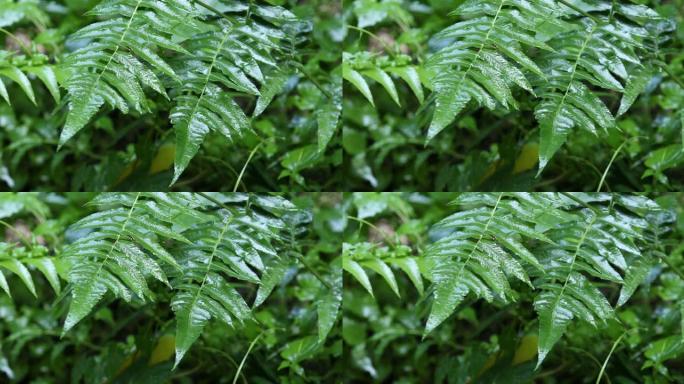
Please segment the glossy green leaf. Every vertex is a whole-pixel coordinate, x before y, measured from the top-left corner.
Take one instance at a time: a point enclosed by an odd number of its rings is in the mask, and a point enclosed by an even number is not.
[[[318,342],[323,343],[334,326],[338,317],[342,304],[342,299],[343,283],[342,270],[339,258],[331,264],[333,278],[329,288],[324,287],[323,292],[317,303],[318,329]]]
[[[355,261],[347,257],[343,258],[343,269],[348,272],[373,296],[373,289],[368,276],[361,265]]]
[[[363,70],[362,74],[376,81],[382,85],[384,89],[388,92],[393,101],[399,106],[401,106],[398,95],[396,87],[392,79],[388,74],[378,67],[375,67],[368,70]]]
[[[354,85],[371,104],[374,105],[373,97],[369,87],[366,81],[360,73],[347,65],[343,64],[343,77],[348,81]]]

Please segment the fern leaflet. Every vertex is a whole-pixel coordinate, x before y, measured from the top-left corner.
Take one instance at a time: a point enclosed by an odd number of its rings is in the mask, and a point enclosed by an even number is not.
[[[17,247],[11,244],[2,242],[0,245],[0,287],[11,297],[10,287],[1,269],[6,269],[20,278],[28,290],[35,296],[37,296],[33,279],[28,268],[29,266],[38,269],[46,279],[57,295],[61,292],[61,285],[55,258],[48,255],[48,250],[44,246],[38,245],[32,245],[28,248],[24,247]]]

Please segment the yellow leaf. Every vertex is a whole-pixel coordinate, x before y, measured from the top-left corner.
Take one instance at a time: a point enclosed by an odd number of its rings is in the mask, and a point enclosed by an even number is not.
[[[151,354],[148,364],[150,366],[155,365],[170,359],[174,355],[175,351],[175,337],[172,335],[162,335],[159,340],[157,344]]]
[[[537,354],[538,348],[538,335],[525,335],[522,339],[520,344],[515,352],[512,364],[517,365],[534,359]]]
[[[156,155],[152,162],[149,170],[149,174],[152,175],[165,171],[169,169],[173,166],[175,158],[175,154],[176,148],[174,144],[168,143],[162,145]]]
[[[523,146],[521,153],[515,161],[513,173],[518,174],[532,169],[536,167],[538,161],[539,155],[539,145],[536,143],[528,143]]]

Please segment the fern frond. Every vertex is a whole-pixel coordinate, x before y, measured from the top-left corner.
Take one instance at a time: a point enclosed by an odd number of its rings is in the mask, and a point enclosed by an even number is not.
[[[185,46],[193,55],[183,56],[173,65],[182,83],[172,85],[172,95],[175,105],[170,114],[176,137],[176,153],[174,177],[171,184],[175,183],[197,152],[206,135],[211,131],[218,132],[231,142],[242,137],[251,130],[251,123],[233,96],[261,96],[257,83],[276,82],[267,86],[267,92],[259,99],[255,114],[261,113],[279,90],[277,82],[283,78],[265,79],[261,66],[277,69],[277,61],[273,54],[281,50],[280,43],[286,36],[284,32],[276,27],[293,21],[295,16],[281,8],[272,7],[263,9],[255,5],[251,10],[258,15],[266,15],[270,24],[235,16],[232,21],[222,19],[211,25],[213,30],[192,37]],[[281,11],[277,13],[267,11],[271,8]]]
[[[343,243],[343,269],[349,273],[373,296],[373,289],[365,269],[373,271],[381,276],[397,296],[400,297],[399,290],[395,275],[391,267],[394,267],[403,271],[409,278],[414,285],[418,292],[422,294],[424,289],[417,258],[413,256],[410,247],[399,245],[392,248],[384,247],[380,247],[376,244],[363,242],[353,244]]]
[[[61,285],[58,273],[55,259],[48,255],[48,249],[39,245],[34,245],[29,248],[23,247],[17,247],[11,244],[0,242],[0,287],[11,297],[10,289],[5,276],[2,272],[4,268],[19,277],[30,292],[35,296],[37,296],[32,276],[28,268],[30,266],[39,270],[46,279],[57,295],[61,292]]]
[[[409,57],[402,55],[395,58],[390,58],[385,56],[375,57],[369,52],[361,52],[354,54],[343,52],[343,77],[362,93],[363,96],[374,106],[374,100],[365,76],[379,83],[387,92],[395,103],[399,106],[401,105],[395,83],[390,74],[393,74],[405,81],[422,104],[424,97],[423,90],[418,72],[415,66],[411,65]]]
[[[277,270],[283,269],[270,265],[282,263],[275,248],[283,239],[281,232],[286,229],[285,223],[278,218],[237,207],[226,207],[215,213],[213,221],[197,225],[184,233],[189,241],[174,252],[182,269],[172,283],[176,292],[171,304],[176,316],[176,367],[199,336],[206,325],[211,319],[216,319],[229,326],[237,327],[252,317],[251,310],[234,286],[233,281],[261,284],[254,306],[261,304],[282,276]],[[255,201],[256,206],[265,206]]]
[[[578,219],[562,223],[547,234],[554,244],[539,249],[538,254],[546,274],[535,279],[534,286],[541,291],[537,294],[534,305],[539,317],[539,348],[538,367],[561,336],[573,319],[581,319],[596,327],[614,317],[613,307],[595,284],[601,280],[621,285],[622,289],[617,305],[624,304],[635,288],[636,275],[642,274],[646,257],[638,245],[645,240],[645,232],[652,228],[649,222],[636,213],[623,211],[624,207],[638,207],[648,213],[656,213],[661,209],[653,206],[653,202],[647,199],[605,199],[605,195],[578,195],[585,203],[596,202],[615,204],[611,207],[594,204],[595,210],[583,208],[573,213]]]
[[[148,287],[147,280],[151,277],[168,285],[168,280],[158,261],[178,269],[179,265],[163,244],[164,239],[187,243],[188,239],[179,233],[179,229],[207,219],[206,215],[193,210],[201,204],[191,195],[148,193],[127,194],[104,193],[90,203],[103,209],[82,219],[70,227],[70,231],[86,234],[64,248],[62,256],[70,265],[68,277],[72,290],[72,299],[64,326],[64,332],[69,330],[88,314],[107,292],[112,292],[115,297],[130,301],[135,297],[140,300],[153,299],[153,294]]]
[[[228,44],[229,40],[234,41],[238,38],[233,32],[233,26],[225,26],[224,31],[208,33],[194,38],[188,48],[198,54],[190,60],[187,60],[178,65],[181,72],[182,86],[175,91],[174,100],[176,104],[170,115],[176,135],[176,154],[173,184],[185,169],[198,150],[206,135],[211,130],[216,130],[229,140],[243,136],[245,132],[251,129],[249,120],[240,107],[220,85],[232,88],[242,93],[258,95],[259,91],[244,71],[233,63],[236,56],[235,48]],[[263,80],[259,66],[255,65],[253,72]]]
[[[659,17],[656,13],[644,6],[637,9],[617,2],[603,1],[582,2],[573,0],[578,10],[583,10],[587,16],[578,13],[573,9],[565,8],[566,20],[575,27],[557,35],[548,43],[554,50],[541,56],[539,62],[545,74],[544,79],[537,80],[535,89],[541,99],[534,112],[540,127],[540,158],[539,173],[543,170],[553,156],[566,140],[568,134],[576,127],[595,134],[600,130],[605,132],[615,126],[615,118],[594,89],[601,89],[624,94],[618,115],[623,114],[646,85],[648,74],[636,75],[639,71],[635,70],[631,77],[627,69],[641,66],[645,41],[650,38],[649,32],[634,20],[652,20]]]
[[[614,317],[613,307],[598,288],[598,281],[616,284],[622,287],[617,306],[625,303],[645,276],[652,256],[644,255],[644,246],[653,240],[648,237],[663,231],[662,226],[674,218],[649,199],[637,196],[619,196],[607,194],[523,194],[472,194],[462,194],[455,202],[465,208],[436,224],[431,231],[439,238],[425,250],[425,269],[434,287],[432,308],[426,326],[426,335],[448,317],[468,294],[487,300],[505,302],[516,299],[521,290],[510,282],[516,280],[526,284],[536,291],[534,305],[539,317],[538,364],[542,362],[573,320],[583,320],[596,327]]]
[[[426,64],[426,68],[432,75],[432,80],[435,96],[435,111],[427,136],[427,142],[433,138],[455,119],[458,114],[472,101],[478,106],[484,106],[491,110],[500,106],[507,110],[511,108],[517,108],[517,103],[511,92],[514,85],[535,94],[523,70],[542,76],[542,71],[534,61],[524,53],[523,47],[535,47],[544,50],[552,50],[549,46],[535,36],[541,21],[551,23],[559,12],[556,2],[544,0],[525,1],[521,0],[468,0],[452,12],[465,18],[433,36],[431,40],[432,44],[442,48],[430,57]]]
[[[16,55],[8,51],[0,50],[0,95],[9,105],[11,103],[6,86],[2,81],[2,77],[6,77],[19,85],[22,90],[33,104],[37,104],[31,83],[27,75],[38,76],[58,104],[60,100],[60,93],[55,72],[52,66],[48,64],[48,60],[47,56],[40,54],[34,54],[29,57],[22,55]]]
[[[510,276],[531,286],[528,274],[522,265],[528,265],[540,270],[542,269],[536,257],[524,244],[525,240],[534,239],[544,242],[551,242],[535,224],[539,216],[546,215],[550,223],[567,219],[562,212],[546,208],[549,204],[537,195],[530,195],[523,199],[519,199],[514,195],[501,194],[464,194],[455,203],[461,205],[478,204],[477,208],[465,210],[454,214],[437,223],[431,231],[448,234],[429,246],[425,252],[430,277],[434,284],[434,300],[425,331],[426,335],[444,321],[464,299],[470,293],[491,302],[496,299],[506,302],[515,299],[516,295],[508,281]]]
[[[195,19],[199,12],[189,1],[151,0],[104,0],[89,12],[103,20],[90,24],[69,37],[71,41],[85,45],[67,55],[62,66],[66,74],[66,85],[69,95],[69,111],[60,138],[60,146],[65,143],[86,125],[104,104],[128,114],[130,107],[141,113],[148,110],[144,87],[148,87],[163,96],[168,97],[157,74],[164,74],[180,81],[173,69],[157,52],[162,49],[189,54],[174,38],[179,26],[192,31],[202,28]]]

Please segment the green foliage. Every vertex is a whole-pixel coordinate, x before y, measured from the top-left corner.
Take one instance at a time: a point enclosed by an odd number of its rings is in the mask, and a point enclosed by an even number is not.
[[[468,1],[460,5],[453,13],[467,19],[455,24],[434,35],[432,39],[445,47],[430,57],[426,65],[428,70],[434,73],[431,81],[435,92],[435,111],[427,136],[427,140],[431,139],[447,126],[466,106],[472,99],[479,106],[486,106],[490,109],[495,109],[499,105],[506,109],[510,107],[517,108],[517,103],[512,95],[511,86],[516,85],[530,92],[532,89],[521,68],[538,75],[543,75],[538,65],[523,52],[522,47],[535,47],[545,50],[552,50],[547,44],[535,38],[536,20],[559,13],[552,2],[523,2],[502,0],[484,2]]]
[[[269,84],[268,90],[260,97],[254,115],[261,113],[280,90],[285,77],[281,75],[275,79],[264,77],[260,65],[266,66],[273,72],[278,64],[272,52],[284,49],[278,43],[287,37],[279,28],[295,21],[295,16],[286,10],[257,7],[251,11],[269,21],[268,25],[256,22],[247,22],[240,17],[228,22],[219,21],[212,30],[192,37],[187,45],[188,52],[198,52],[194,55],[187,54],[175,63],[181,82],[172,86],[175,105],[170,114],[171,121],[174,125],[176,144],[175,175],[171,183],[175,182],[197,152],[207,133],[211,130],[219,132],[230,141],[237,140],[244,136],[250,129],[250,123],[240,107],[229,95],[228,91],[236,92],[240,95],[260,95],[258,88],[249,77],[263,84]]]
[[[391,59],[387,57],[381,57],[373,58],[366,52],[353,55],[345,53],[343,61],[344,78],[355,86],[371,104],[374,104],[372,95],[364,76],[372,79],[381,84],[391,97],[394,102],[399,106],[401,105],[395,84],[389,74],[394,74],[402,79],[411,88],[419,102],[423,103],[424,95],[419,75],[415,66],[410,65],[410,58],[407,56],[402,56]]]
[[[162,95],[166,94],[155,72],[180,80],[171,67],[155,52],[161,48],[188,54],[178,43],[173,41],[173,30],[181,23],[191,29],[195,27],[193,18],[197,12],[189,2],[166,2],[135,0],[113,0],[102,2],[89,13],[103,19],[84,28],[69,37],[74,42],[88,42],[83,47],[71,53],[65,58],[63,70],[66,74],[66,85],[69,95],[69,112],[60,139],[60,145],[64,144],[86,125],[104,104],[128,114],[130,105],[140,114],[149,109],[146,104],[143,87],[148,87]]]
[[[416,380],[439,378],[438,382],[466,382],[477,377],[480,382],[493,382],[513,374],[522,382],[529,382],[544,367],[554,368],[561,357],[568,365],[568,345],[585,345],[575,349],[597,351],[586,338],[608,332],[607,346],[629,338],[630,348],[648,345],[639,356],[645,370],[660,364],[649,382],[666,382],[667,362],[681,355],[679,312],[672,303],[664,304],[664,310],[673,313],[663,340],[640,334],[634,322],[641,300],[653,294],[639,286],[653,284],[654,275],[665,266],[677,269],[675,258],[663,253],[669,237],[679,250],[679,235],[672,237],[673,209],[681,210],[679,193],[655,201],[638,195],[562,193],[464,193],[452,201],[447,211],[438,208],[447,196],[406,194],[380,194],[374,200],[379,208],[349,231],[344,244],[345,268],[353,283],[345,287],[345,319],[350,323],[342,332],[350,347],[347,359],[366,375],[355,376],[384,380],[394,376],[397,359],[407,358],[417,364],[404,373]],[[402,267],[388,261],[408,257],[417,267],[417,276],[396,274]],[[499,329],[498,340],[494,330],[486,350],[478,350],[477,335],[489,328]],[[409,357],[418,350],[442,348],[439,359]],[[421,278],[431,283],[426,290],[403,291]],[[400,200],[409,207],[400,212],[389,208],[389,200]],[[466,346],[465,352],[450,353],[454,342]],[[667,354],[657,354],[651,342],[668,349]],[[389,289],[383,290],[378,280],[384,280]],[[640,297],[635,304],[629,299],[636,295]],[[366,291],[368,300],[357,296]],[[402,353],[403,347],[415,352]],[[671,280],[681,282],[682,275]],[[483,298],[489,305],[478,304]]]
[[[15,247],[7,243],[0,243],[0,278],[0,286],[7,294],[11,296],[10,288],[6,279],[2,271],[2,268],[18,276],[33,295],[36,296],[35,284],[27,266],[32,266],[38,269],[43,275],[57,294],[61,292],[61,285],[54,258],[48,255],[48,251],[45,247],[38,245],[32,245],[28,248],[24,247]]]
[[[614,116],[601,100],[595,91],[590,90],[587,86],[624,93],[617,115],[624,114],[637,96],[645,88],[647,79],[643,72],[635,68],[644,60],[649,59],[646,41],[654,38],[655,34],[642,26],[669,28],[663,18],[654,11],[642,5],[597,2],[591,5],[578,4],[577,11],[573,10],[570,21],[576,27],[558,34],[548,42],[554,52],[541,57],[547,81],[541,84],[539,93],[542,100],[534,111],[540,126],[540,170],[544,168],[553,155],[564,142],[568,133],[576,126],[595,134],[598,127],[604,130],[615,128]],[[566,73],[555,68],[571,68]],[[581,15],[579,11],[585,12],[588,16]]]
[[[548,1],[371,1],[350,1],[345,13],[349,19],[344,56],[348,70],[343,147],[350,158],[347,172],[355,176],[352,189],[456,191],[597,190],[676,190],[667,175],[678,176],[682,163],[675,148],[681,148],[681,94],[684,90],[681,69],[681,2]],[[424,102],[413,86],[402,84],[402,77],[385,70],[381,63],[397,58],[414,69],[422,86],[427,90]],[[363,68],[373,72],[378,65],[388,76],[364,74]]]
[[[214,220],[190,229],[187,234],[188,243],[178,249],[180,268],[182,272],[173,285],[177,291],[171,303],[173,309],[176,314],[177,327],[176,336],[176,365],[198,337],[209,320],[215,318],[230,326],[237,326],[252,318],[250,308],[231,284],[229,278],[256,284],[261,282],[255,271],[265,274],[263,257],[278,258],[274,243],[280,240],[279,232],[285,230],[285,223],[277,219],[254,213],[250,215],[243,210],[234,211],[219,211]],[[279,279],[269,274],[269,286],[260,285],[258,300],[263,302],[273,288],[271,284],[277,283]],[[275,201],[281,204],[287,203]]]
[[[517,381],[550,383],[560,380],[595,382],[600,373],[612,381],[662,383],[682,381],[678,366],[683,350],[682,323],[684,206],[681,194],[642,195],[565,193],[412,193],[296,194],[144,193],[0,194],[4,228],[0,268],[12,295],[0,294],[0,374],[10,382],[41,380],[45,382],[172,382],[177,374],[192,380],[305,383],[342,381],[365,382],[407,381],[449,383]]]
[[[402,270],[411,280],[418,292],[422,294],[424,290],[423,282],[416,257],[412,257],[410,248],[403,246],[399,246],[391,250],[387,247],[377,248],[374,244],[366,243],[349,244],[345,243],[343,246],[343,262],[344,270],[351,274],[373,296],[373,290],[371,284],[365,269],[371,270],[383,277],[386,282],[395,294],[400,297],[399,288],[394,273],[390,267],[398,268]]]
[[[207,367],[206,374],[226,378],[226,363],[248,357],[247,365],[235,367],[235,378],[296,382],[325,381],[324,376],[335,374],[329,361],[341,348],[336,325],[342,302],[341,244],[332,240],[340,235],[328,224],[338,210],[339,196],[334,194],[301,196],[292,201],[276,195],[201,193],[137,193],[65,194],[0,194],[6,242],[0,243],[0,286],[9,294],[0,299],[4,319],[0,326],[0,373],[15,382],[36,377],[55,383],[67,378],[87,382],[109,380],[116,382],[167,382],[173,374],[216,359],[217,367]],[[46,342],[53,346],[27,354],[26,343],[34,345]],[[62,367],[61,373],[54,370],[28,369],[34,359],[44,367]],[[49,303],[45,287],[49,286],[59,298],[49,306],[34,301]],[[74,348],[59,359],[54,358],[66,348]],[[16,320],[26,325],[24,330],[17,329]],[[67,283],[63,292],[61,279]],[[265,360],[265,353],[274,355]]]
[[[172,199],[163,199],[163,195],[148,197],[139,193],[134,195],[120,194],[101,195],[91,203],[106,209],[86,217],[70,227],[70,231],[90,231],[87,235],[80,238],[64,249],[63,256],[72,266],[69,272],[69,281],[73,284],[72,301],[64,326],[64,333],[68,331],[90,312],[106,293],[112,292],[115,297],[131,301],[134,296],[142,300],[153,297],[146,280],[151,277],[168,285],[168,280],[157,260],[176,268],[180,268],[177,262],[160,242],[169,239],[189,243],[188,239],[170,228],[180,215],[188,215],[195,203],[182,198]]]
[[[27,74],[38,76],[54,98],[56,102],[60,102],[60,95],[59,88],[54,71],[50,65],[46,64],[47,56],[36,54],[28,58],[25,56],[13,56],[10,52],[4,51],[0,51],[0,74],[18,84],[32,102],[36,104],[34,92]],[[11,101],[5,85],[0,78],[0,94],[7,103],[11,105]]]
[[[23,21],[29,21],[38,26],[45,26],[49,21],[48,15],[45,12],[41,7],[38,0],[2,0],[0,3],[0,29]]]
[[[0,15],[0,25],[6,44],[0,52],[0,94],[12,106],[0,108],[3,128],[3,182],[12,189],[39,187],[55,190],[164,190],[169,188],[214,190],[244,188],[251,190],[322,189],[333,174],[329,168],[342,162],[336,138],[341,110],[341,57],[333,31],[337,27],[325,2],[267,2],[212,0],[207,2],[126,0],[72,1],[57,5],[46,2],[5,0]],[[41,154],[26,162],[20,162],[28,149]],[[31,84],[35,77],[45,84],[48,92]],[[228,173],[233,180],[229,187],[224,181]],[[27,96],[19,98],[15,86]],[[66,91],[61,103],[60,86]],[[49,93],[56,103],[43,97]],[[24,98],[36,106],[27,106]]]

